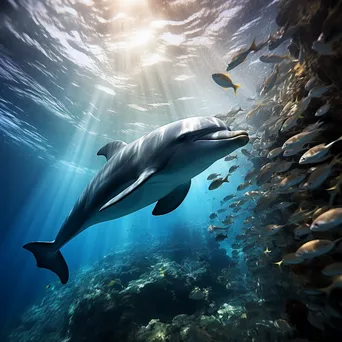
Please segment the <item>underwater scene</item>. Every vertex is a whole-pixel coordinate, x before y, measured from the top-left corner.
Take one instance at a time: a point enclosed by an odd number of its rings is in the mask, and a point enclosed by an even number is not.
[[[0,342],[269,342],[342,341],[342,0],[0,0],[0,200]]]

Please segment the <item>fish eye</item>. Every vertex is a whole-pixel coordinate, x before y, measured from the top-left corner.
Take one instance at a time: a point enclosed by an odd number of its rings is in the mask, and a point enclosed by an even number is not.
[[[232,129],[228,126],[227,125],[227,130],[230,131],[232,131]]]

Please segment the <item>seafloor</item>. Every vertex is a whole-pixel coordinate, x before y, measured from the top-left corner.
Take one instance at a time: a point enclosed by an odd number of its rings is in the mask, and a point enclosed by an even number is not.
[[[271,283],[260,284],[257,278],[240,269],[237,263],[238,254],[234,253],[232,258],[228,257],[214,237],[208,234],[205,240],[202,234],[207,228],[199,229],[197,239],[189,235],[189,227],[179,227],[174,239],[152,250],[137,253],[138,246],[132,249],[108,255],[92,266],[81,270],[73,276],[67,285],[51,284],[41,302],[30,308],[22,317],[19,325],[10,335],[8,341],[62,342],[71,341],[115,342],[132,341],[191,341],[195,342],[222,341],[251,341],[253,337],[261,337],[263,341],[283,341],[284,335],[291,333],[291,329],[276,328],[274,324],[275,318],[281,318],[280,314],[283,310],[283,299],[288,296],[280,284],[285,281],[280,274]],[[187,240],[195,241],[194,245],[188,245]]]

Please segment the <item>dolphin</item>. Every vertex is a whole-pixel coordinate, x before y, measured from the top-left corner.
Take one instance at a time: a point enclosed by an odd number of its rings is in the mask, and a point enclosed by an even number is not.
[[[23,248],[33,253],[38,267],[48,269],[55,273],[63,284],[67,283],[69,276],[68,266],[60,250],[70,240],[92,225],[124,216],[134,212],[151,204],[157,202],[153,210],[152,215],[164,215],[176,209],[185,198],[190,188],[192,178],[199,174],[220,159],[237,149],[247,144],[249,140],[248,133],[244,131],[231,131],[224,122],[215,117],[193,117],[170,123],[155,130],[129,144],[118,140],[110,142],[101,148],[96,154],[106,157],[107,161],[94,177],[82,193],[57,234],[55,240],[47,242],[33,242],[25,244]]]

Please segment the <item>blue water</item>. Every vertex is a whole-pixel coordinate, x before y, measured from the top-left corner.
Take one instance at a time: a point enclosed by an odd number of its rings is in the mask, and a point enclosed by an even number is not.
[[[139,44],[147,37],[140,37],[131,53],[115,51],[110,47],[110,38],[99,36],[106,12],[105,5],[116,6],[105,1],[97,3],[99,15],[91,22],[91,11],[97,7],[81,2],[75,7],[68,1],[10,1],[2,8],[0,29],[0,202],[0,276],[1,328],[15,323],[23,310],[46,294],[46,286],[57,281],[56,276],[49,271],[37,268],[33,256],[21,247],[27,242],[53,239],[81,192],[105,161],[95,153],[110,140],[119,139],[130,142],[155,128],[178,119],[196,115],[212,115],[224,112],[237,103],[248,106],[245,97],[254,95],[256,83],[263,79],[270,67],[249,65],[239,72],[231,72],[238,83],[245,83],[238,96],[217,88],[210,76],[213,71],[223,69],[227,59],[226,52],[241,45],[250,43],[259,27],[261,40],[267,37],[274,24],[270,17],[274,10],[272,1],[241,2],[237,1],[189,2],[187,11],[158,12],[160,4],[150,6],[157,11],[155,20],[179,22],[164,32],[167,62],[153,60],[158,47],[152,45],[141,48]],[[214,191],[209,191],[207,177],[212,172],[225,174],[233,163],[220,160],[193,180],[189,195],[179,208],[170,214],[159,217],[152,216],[153,205],[125,217],[91,227],[68,243],[62,250],[70,269],[71,277],[80,268],[93,263],[110,252],[128,249],[148,249],[166,241],[180,229],[186,230],[189,243],[208,235],[207,227],[211,223],[221,225],[219,220],[209,220],[209,215],[220,207],[220,202],[226,195],[236,192],[236,188],[243,180],[243,172],[237,171],[231,177],[229,183]],[[228,239],[221,243],[229,255],[240,224],[248,214],[247,210],[241,212],[231,228]],[[180,36],[189,30],[189,44],[182,52],[181,45],[169,39],[173,35]],[[134,67],[134,52],[147,54],[138,66]],[[175,64],[184,56],[194,59],[184,68]],[[154,18],[141,18],[138,11],[132,11],[131,15],[145,24]],[[239,154],[239,162],[246,172],[249,168],[247,158]],[[220,215],[221,220],[232,212],[228,210]],[[131,41],[129,33],[120,40]],[[117,34],[114,26],[111,34]],[[200,31],[205,25],[207,32]],[[112,53],[117,59],[114,64]]]

